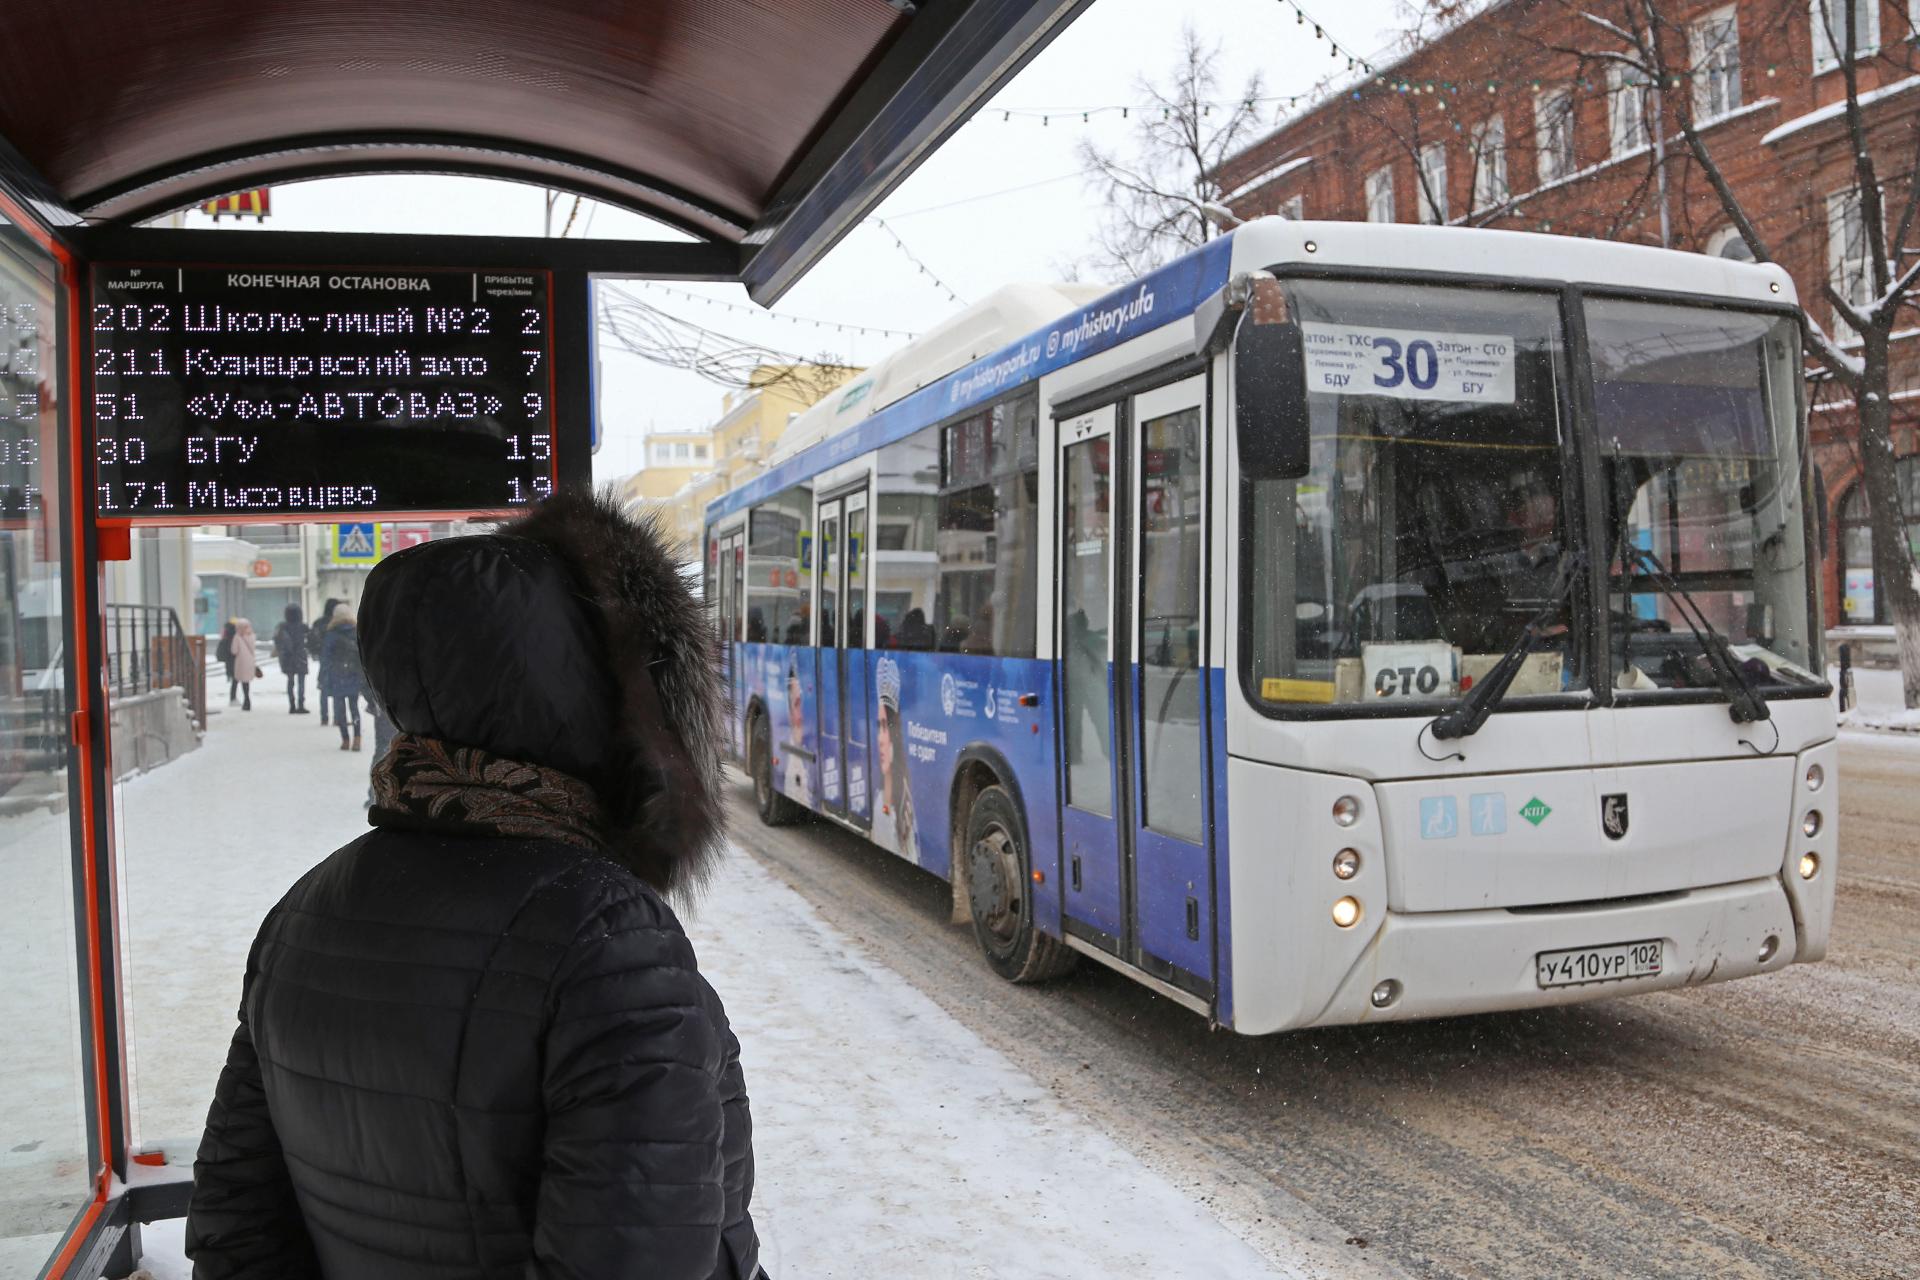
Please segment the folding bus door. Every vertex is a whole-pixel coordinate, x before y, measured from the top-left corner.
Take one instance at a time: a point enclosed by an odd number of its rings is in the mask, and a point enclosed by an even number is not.
[[[1068,931],[1117,955],[1126,953],[1127,937],[1125,827],[1115,816],[1126,811],[1116,800],[1124,774],[1117,768],[1115,675],[1123,666],[1114,646],[1125,634],[1115,628],[1116,517],[1121,505],[1115,501],[1116,409],[1108,406],[1060,423],[1058,470],[1060,478],[1057,591],[1056,682],[1060,718],[1058,736],[1063,808],[1058,875]]]
[[[1195,377],[1133,396],[1127,418],[1131,448],[1128,468],[1130,524],[1127,614],[1131,657],[1125,752],[1131,777],[1131,912],[1137,963],[1157,977],[1191,987],[1173,968],[1204,984],[1212,981],[1212,901],[1208,805],[1210,769],[1204,628],[1207,578],[1205,378]]]
[[[845,817],[862,828],[870,825],[870,747],[875,710],[870,704],[867,628],[869,612],[867,604],[868,496],[863,489],[844,498],[843,598],[844,618],[837,658],[840,670],[841,777],[845,780]]]
[[[819,632],[815,651],[818,710],[820,796],[825,811],[836,816],[845,816],[846,804],[843,778],[840,634],[844,588],[842,533],[844,526],[844,502],[838,498],[819,502],[816,514],[820,553],[817,579]]]

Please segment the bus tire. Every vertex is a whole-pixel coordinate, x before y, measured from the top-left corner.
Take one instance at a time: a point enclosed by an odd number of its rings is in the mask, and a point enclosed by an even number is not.
[[[776,790],[773,783],[770,734],[765,713],[758,713],[751,718],[749,726],[749,770],[753,785],[757,813],[762,823],[770,828],[792,824],[800,814],[800,807]]]
[[[1034,927],[1028,842],[1018,806],[1005,788],[994,784],[980,791],[973,801],[967,820],[964,854],[967,860],[969,902],[975,936],[990,966],[1004,979],[1019,983],[1038,982],[1063,975],[1071,969],[1076,956],[1061,942]]]

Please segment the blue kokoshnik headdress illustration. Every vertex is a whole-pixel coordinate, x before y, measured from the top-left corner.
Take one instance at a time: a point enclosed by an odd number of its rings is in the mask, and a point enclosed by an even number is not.
[[[897,662],[890,658],[882,658],[876,663],[875,674],[878,699],[882,706],[889,707],[897,712],[899,708],[900,675]]]

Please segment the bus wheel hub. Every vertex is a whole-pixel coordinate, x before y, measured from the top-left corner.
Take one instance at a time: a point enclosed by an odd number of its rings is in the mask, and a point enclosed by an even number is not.
[[[988,830],[971,848],[969,862],[969,897],[973,914],[995,938],[1010,943],[1014,940],[1019,921],[1020,886],[1017,851],[1013,841],[1004,830],[996,826]]]

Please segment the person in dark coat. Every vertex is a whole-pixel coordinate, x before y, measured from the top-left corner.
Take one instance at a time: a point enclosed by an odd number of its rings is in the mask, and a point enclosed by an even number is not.
[[[305,704],[306,680],[309,669],[309,628],[303,619],[299,604],[288,604],[285,608],[282,622],[277,626],[273,638],[274,652],[280,668],[286,679],[290,714],[308,714],[308,709]]]
[[[333,720],[339,731],[342,750],[360,751],[362,747],[360,700],[364,691],[355,612],[347,605],[341,602],[332,612],[322,640],[320,665],[326,696],[333,704]]]
[[[233,619],[224,624],[220,639],[216,647],[216,659],[222,663],[229,685],[229,705],[235,703],[238,698],[238,683],[235,677],[235,641],[237,634],[237,624]]]
[[[322,613],[310,629],[308,636],[308,651],[316,663],[315,684],[320,704],[321,726],[326,726],[330,719],[330,706],[329,673],[322,659],[322,648],[326,630],[335,611],[343,601],[330,597],[325,600]]]
[[[722,698],[711,626],[652,526],[634,522],[612,499],[562,495],[497,534],[435,541],[391,555],[370,573],[362,603],[361,650],[368,683],[399,731],[377,774],[373,829],[304,876],[266,918],[247,962],[237,1026],[197,1157],[185,1244],[199,1280],[748,1280],[761,1273],[750,1203],[755,1167],[738,1044],[668,900],[700,884],[723,843]]]

